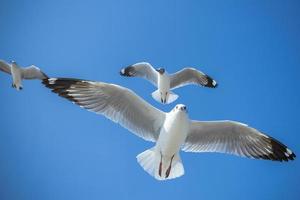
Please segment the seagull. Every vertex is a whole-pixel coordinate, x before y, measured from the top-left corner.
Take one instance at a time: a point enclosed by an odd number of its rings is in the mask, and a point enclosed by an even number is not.
[[[154,86],[158,88],[157,90],[152,93],[152,97],[157,101],[163,104],[168,104],[174,102],[179,96],[171,91],[172,90],[186,85],[193,84],[211,88],[217,88],[217,82],[207,75],[200,71],[193,68],[185,68],[173,74],[168,74],[164,68],[159,68],[155,69],[150,63],[144,62],[140,62],[135,64],[122,69],[121,68],[120,75],[130,77],[140,77],[145,79],[151,82]]]
[[[65,98],[87,110],[104,116],[109,119],[119,124],[141,138],[156,143],[153,147],[137,155],[137,161],[145,171],[158,180],[167,180],[182,176],[184,173],[184,168],[179,154],[181,150],[188,152],[212,152],[225,153],[250,158],[283,161],[293,160],[296,156],[289,148],[275,139],[245,124],[233,121],[197,121],[189,119],[186,105],[180,104],[176,105],[170,112],[164,112],[154,107],[130,90],[118,85],[99,82],[76,79],[62,78],[51,78],[49,79],[44,79],[42,83],[60,96]]]
[[[21,91],[23,87],[21,81],[22,83],[22,79],[44,79],[49,77],[44,73],[37,67],[33,65],[30,66],[25,68],[20,68],[16,62],[14,61],[10,62],[12,63],[10,64],[2,60],[0,60],[0,70],[7,73],[12,75],[13,80],[12,87],[17,89],[19,91],[20,89]]]

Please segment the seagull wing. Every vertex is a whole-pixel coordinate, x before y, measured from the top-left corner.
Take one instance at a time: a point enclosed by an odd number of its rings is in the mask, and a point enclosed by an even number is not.
[[[0,60],[0,70],[9,74],[11,74],[11,66],[9,64],[2,60]]]
[[[175,73],[170,76],[170,88],[173,89],[177,88],[190,84],[202,85],[203,86],[213,88],[217,87],[217,84],[215,80],[214,80],[210,77],[202,72],[197,70],[193,68],[185,68]]]
[[[33,65],[30,66],[25,68],[21,68],[22,78],[25,79],[41,79],[41,80],[49,77],[44,73],[37,67]]]
[[[81,107],[93,112],[103,115],[109,119],[119,124],[125,128],[131,131],[138,136],[146,140],[155,142],[158,138],[161,128],[165,118],[165,113],[155,108],[138,96],[132,91],[126,88],[117,85],[76,79],[58,78],[52,78],[48,79],[44,79],[43,84],[59,95],[68,99]]]
[[[120,72],[120,75],[124,76],[133,77],[140,77],[145,79],[149,81],[155,86],[157,86],[157,76],[158,76],[156,71],[152,66],[152,65],[146,62],[140,62],[122,69]]]
[[[275,139],[262,133],[257,130],[246,125],[238,122],[230,121],[214,121],[208,122],[192,121],[190,131],[187,137],[184,145],[182,150],[189,152],[213,152],[226,153],[244,157],[282,161],[294,160],[296,156],[293,152],[284,145]]]

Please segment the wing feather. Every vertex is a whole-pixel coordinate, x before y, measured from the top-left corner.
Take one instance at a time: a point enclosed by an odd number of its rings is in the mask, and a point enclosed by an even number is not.
[[[11,66],[6,62],[2,60],[0,60],[0,70],[6,73],[11,74]]]
[[[47,78],[49,77],[44,73],[37,67],[33,65],[30,66],[25,68],[21,68],[22,72],[22,78],[25,79],[39,79],[41,80]]]
[[[212,79],[212,78],[200,71],[193,68],[185,68],[175,73],[170,76],[170,88],[173,89],[181,87],[187,85],[192,84],[201,85],[207,87],[213,88],[217,87],[217,85],[216,81]]]
[[[48,79],[44,79],[43,84],[59,95],[92,112],[103,115],[109,119],[119,124],[125,128],[131,131],[138,136],[146,140],[155,142],[158,138],[160,130],[165,118],[165,113],[155,108],[146,102],[129,89],[117,85],[98,82],[75,79],[59,78],[52,78]]]
[[[130,77],[138,77],[143,78],[149,81],[155,86],[157,86],[157,80],[158,80],[157,76],[158,76],[156,71],[152,66],[150,63],[144,62],[140,62],[122,69],[120,72],[120,75]]]
[[[214,121],[208,122],[192,121],[190,131],[185,142],[183,146],[183,150],[189,152],[215,152],[231,154],[246,157],[260,159],[267,159],[271,160],[284,161],[293,160],[296,156],[293,152],[284,145],[275,139],[262,133],[257,130],[246,125],[238,122],[230,121]]]

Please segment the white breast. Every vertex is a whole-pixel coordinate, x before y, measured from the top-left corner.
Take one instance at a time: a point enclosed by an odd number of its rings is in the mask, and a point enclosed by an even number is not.
[[[165,73],[162,75],[159,74],[158,79],[158,87],[159,91],[164,92],[168,92],[170,87],[170,80],[169,76]]]
[[[157,142],[157,150],[161,151],[161,153],[165,156],[170,157],[177,153],[180,149],[181,145],[182,145],[186,138],[188,129],[189,127],[188,118],[186,113],[182,111],[171,111],[171,112],[167,114],[165,122],[161,130],[161,132]]]
[[[21,76],[21,69],[13,65],[12,64],[11,71],[13,79],[13,83],[18,87],[21,85],[21,81],[22,77]]]

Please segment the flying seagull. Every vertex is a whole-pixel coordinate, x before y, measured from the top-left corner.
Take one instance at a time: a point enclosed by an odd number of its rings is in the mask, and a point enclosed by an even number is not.
[[[231,121],[198,121],[190,120],[188,114],[186,106],[181,104],[175,106],[170,112],[166,113],[154,107],[130,90],[121,86],[107,83],[75,79],[61,78],[43,79],[43,84],[57,94],[90,111],[103,115],[109,119],[119,124],[133,133],[147,141],[155,142],[155,146],[137,155],[137,160],[143,169],[156,179],[161,180],[172,179],[184,175],[184,168],[179,154],[180,150],[188,152],[215,152],[231,154],[244,157],[280,161],[294,160],[296,156],[293,152],[284,145],[275,139],[262,133],[257,130],[239,122]]]
[[[217,82],[207,75],[202,72],[197,70],[193,68],[185,68],[173,74],[168,74],[164,68],[160,68],[154,69],[150,63],[144,62],[140,62],[122,69],[121,68],[120,75],[130,77],[139,77],[144,78],[149,81],[158,88],[157,90],[152,93],[152,96],[155,100],[164,104],[169,104],[176,100],[179,96],[174,93],[171,90],[187,85],[192,84],[200,85],[206,87],[213,88],[217,87]]]
[[[23,87],[21,81],[22,83],[22,79],[44,79],[49,77],[44,73],[37,67],[33,65],[30,66],[25,68],[20,68],[16,62],[14,61],[10,62],[12,63],[10,64],[2,60],[0,60],[0,70],[7,73],[12,75],[13,80],[12,87],[17,89],[18,90],[22,90]]]

